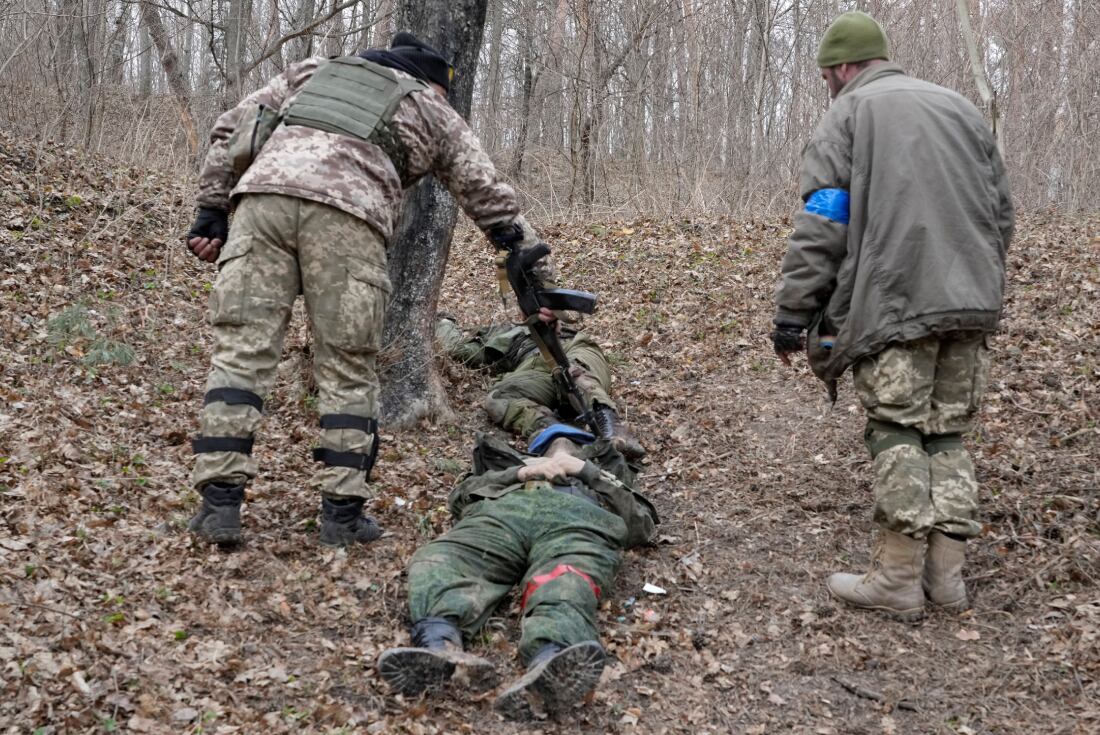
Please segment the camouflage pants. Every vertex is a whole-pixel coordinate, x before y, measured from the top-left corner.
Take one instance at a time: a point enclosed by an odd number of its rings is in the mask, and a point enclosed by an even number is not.
[[[341,453],[366,454],[372,450],[373,435],[355,426],[357,418],[374,418],[379,387],[375,366],[390,285],[387,274],[385,245],[381,237],[364,221],[329,206],[294,197],[269,194],[244,195],[233,220],[230,236],[218,259],[218,275],[211,298],[210,317],[213,326],[214,346],[201,424],[203,437],[253,438],[262,417],[258,405],[212,399],[211,390],[230,387],[264,397],[272,386],[294,300],[302,293],[314,340],[313,361],[323,425],[343,427],[323,429],[319,446]],[[197,454],[192,479],[196,488],[212,481],[242,482],[255,477],[257,468],[249,452],[212,451]],[[316,480],[325,495],[369,497],[363,471],[348,467],[323,465]],[[325,421],[328,415],[346,417],[341,421]]]
[[[548,365],[539,352],[534,352],[526,358],[512,371],[502,376],[492,387],[483,405],[490,418],[501,427],[529,438],[548,425],[557,422],[556,412],[572,413],[567,398],[559,389],[552,376]],[[564,345],[566,354],[573,366],[575,379],[582,391],[592,400],[614,409],[615,405],[610,398],[611,373],[607,360],[598,344],[584,333],[579,333]]]
[[[478,633],[500,602],[518,582],[527,602],[522,612],[520,653],[524,662],[547,643],[569,645],[599,638],[596,623],[599,592],[611,585],[619,563],[626,526],[621,518],[582,498],[558,492],[540,482],[495,499],[480,501],[468,507],[453,529],[415,552],[408,570],[410,616],[413,623],[428,616],[452,618],[467,637]]]
[[[894,344],[854,365],[854,385],[869,418],[866,439],[875,463],[875,522],[890,530],[923,539],[932,529],[969,538],[978,535],[978,487],[972,460],[962,444],[961,435],[972,429],[987,382],[989,359],[985,336],[978,333],[959,333],[943,337],[930,337],[906,343]]]

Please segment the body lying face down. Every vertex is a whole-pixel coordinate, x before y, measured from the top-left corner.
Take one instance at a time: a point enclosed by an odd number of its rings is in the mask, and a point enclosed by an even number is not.
[[[459,483],[448,500],[456,525],[414,553],[408,569],[411,647],[388,649],[379,659],[379,672],[395,690],[408,696],[437,691],[448,685],[483,691],[496,687],[499,679],[492,662],[465,651],[462,642],[477,633],[512,589],[518,589],[522,614],[519,654],[527,670],[498,694],[493,707],[509,719],[526,720],[545,712],[557,717],[581,703],[599,681],[606,655],[599,641],[596,617],[600,598],[613,582],[624,549],[649,542],[655,534],[657,515],[651,504],[632,489],[636,471],[607,440],[580,446],[564,436],[541,443],[547,449],[541,458],[520,453],[499,440],[481,436],[474,449],[473,472]]]

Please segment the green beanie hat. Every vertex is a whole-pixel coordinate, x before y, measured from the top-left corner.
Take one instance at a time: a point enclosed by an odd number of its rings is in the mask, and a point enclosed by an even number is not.
[[[888,40],[880,25],[868,14],[858,11],[850,11],[839,16],[829,27],[824,35],[818,51],[817,60],[819,68],[827,68],[846,63],[855,63],[873,59],[889,59]]]

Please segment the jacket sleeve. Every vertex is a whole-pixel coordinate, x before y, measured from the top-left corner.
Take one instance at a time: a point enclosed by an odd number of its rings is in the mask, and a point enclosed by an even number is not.
[[[998,200],[997,204],[996,221],[1001,235],[1002,247],[1002,254],[1007,254],[1015,230],[1015,218],[1014,207],[1011,197],[1008,178],[1004,162],[994,142],[991,151],[991,161]]]
[[[394,117],[401,137],[409,153],[409,171],[415,176],[430,172],[437,176],[453,195],[462,209],[484,233],[499,225],[516,225],[523,234],[517,246],[523,249],[540,243],[540,236],[520,212],[517,197],[512,187],[500,179],[492,161],[469,126],[444,98],[433,92],[412,93],[399,105]],[[550,257],[544,257],[535,264],[534,273],[543,285],[550,285],[557,282],[557,272]]]
[[[217,120],[210,134],[210,146],[204,160],[199,179],[197,202],[199,206],[230,210],[230,193],[235,183],[232,169],[228,157],[228,140],[248,110],[258,103],[278,110],[290,96],[290,90],[310,76],[316,68],[319,59],[309,59],[290,67],[283,73],[275,77],[262,88],[244,98],[237,106],[222,114]]]
[[[780,280],[776,289],[776,322],[807,327],[815,314],[825,305],[834,286],[838,268],[847,251],[847,241],[851,168],[851,143],[840,122],[839,103],[835,103],[802,153],[800,177],[800,193],[805,205],[794,217],[794,231],[789,239],[788,251],[782,263]]]

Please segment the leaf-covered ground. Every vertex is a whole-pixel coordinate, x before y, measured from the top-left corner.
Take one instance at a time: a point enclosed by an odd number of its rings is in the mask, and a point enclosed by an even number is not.
[[[600,612],[610,663],[598,692],[566,730],[619,733],[1096,732],[1100,727],[1100,233],[1097,218],[1035,212],[1023,217],[1009,266],[1009,300],[983,419],[971,441],[983,485],[985,532],[973,546],[967,573],[975,610],[960,617],[935,613],[916,626],[837,607],[821,583],[830,571],[864,567],[871,535],[869,464],[860,440],[862,415],[848,384],[832,410],[806,368],[781,369],[768,344],[771,293],[788,223],[739,221],[621,222],[543,228],[571,285],[600,292],[603,307],[586,327],[601,339],[615,366],[617,394],[652,455],[642,487],[663,516],[659,545],[630,553]],[[244,511],[248,545],[232,554],[195,544],[181,528],[198,501],[187,480],[210,339],[203,314],[213,269],[190,258],[176,241],[192,214],[187,190],[178,181],[54,147],[36,147],[0,137],[0,573],[0,728],[5,732],[554,732],[553,722],[515,726],[494,716],[490,697],[405,701],[391,696],[373,669],[378,653],[405,640],[403,566],[416,546],[446,527],[445,494],[466,463],[472,432],[487,428],[478,406],[490,378],[441,363],[457,419],[385,436],[375,514],[391,535],[367,548],[334,553],[315,543],[317,504],[308,455],[316,426],[299,329],[293,328],[256,452],[262,468]],[[442,307],[469,323],[504,317],[496,304],[490,254],[479,237],[466,231],[454,246]],[[514,599],[493,619],[479,647],[510,676],[516,674]],[[668,590],[662,597],[642,592],[646,581]]]

